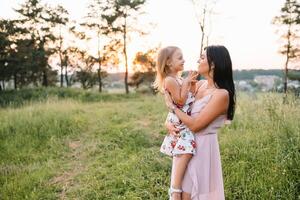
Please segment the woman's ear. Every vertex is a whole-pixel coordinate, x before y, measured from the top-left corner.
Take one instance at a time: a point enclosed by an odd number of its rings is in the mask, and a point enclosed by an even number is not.
[[[214,70],[215,66],[213,62],[212,62],[211,66],[211,70]]]
[[[212,77],[213,77],[215,66],[213,62],[211,65],[211,67],[209,72],[209,76]]]

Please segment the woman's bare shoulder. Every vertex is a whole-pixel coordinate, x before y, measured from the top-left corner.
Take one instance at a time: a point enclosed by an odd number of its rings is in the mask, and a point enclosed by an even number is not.
[[[212,93],[214,93],[213,96],[215,98],[220,99],[220,101],[228,101],[229,99],[229,92],[225,89],[217,89]]]

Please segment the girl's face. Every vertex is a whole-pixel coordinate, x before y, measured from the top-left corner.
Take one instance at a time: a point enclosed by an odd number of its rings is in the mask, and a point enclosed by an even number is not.
[[[178,72],[183,70],[184,68],[184,64],[185,60],[183,59],[183,55],[181,51],[182,50],[177,49],[173,54],[170,60],[169,66],[170,64],[170,69],[175,72]]]
[[[206,49],[200,56],[200,57],[198,61],[198,73],[202,75],[207,75],[209,72],[209,65],[208,63]]]

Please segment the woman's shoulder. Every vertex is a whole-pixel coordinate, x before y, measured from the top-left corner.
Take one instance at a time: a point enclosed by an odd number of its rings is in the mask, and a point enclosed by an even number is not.
[[[222,96],[228,96],[229,94],[229,93],[226,89],[218,88],[216,89],[216,93],[217,93]]]
[[[229,99],[229,92],[225,89],[217,88],[219,89],[217,89],[214,91],[212,96],[215,98],[217,98],[223,101],[228,101]]]

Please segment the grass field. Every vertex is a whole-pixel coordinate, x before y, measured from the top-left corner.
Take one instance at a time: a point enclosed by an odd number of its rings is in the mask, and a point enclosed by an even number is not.
[[[129,95],[103,94],[84,92],[77,90],[39,89],[0,93],[0,162],[0,199],[101,199],[106,200],[123,199],[134,200],[143,199],[163,200],[168,199],[167,194],[169,183],[171,163],[171,159],[159,153],[159,148],[165,133],[163,125],[166,115],[166,109],[162,98],[158,96],[133,94]],[[282,95],[273,93],[257,94],[251,94],[240,93],[237,98],[238,102],[235,119],[231,125],[222,128],[219,133],[219,139],[222,162],[226,199],[252,200],[257,199],[287,199],[291,200],[300,199],[300,100],[290,95],[286,104],[282,104]]]

